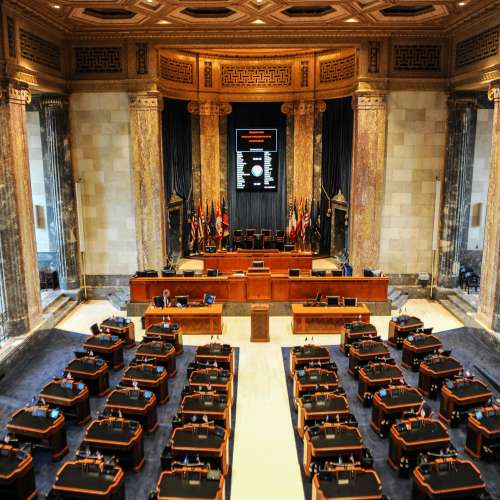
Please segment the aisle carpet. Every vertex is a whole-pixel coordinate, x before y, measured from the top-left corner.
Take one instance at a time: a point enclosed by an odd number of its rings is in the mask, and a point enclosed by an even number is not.
[[[7,374],[0,384],[0,427],[3,432],[11,414],[20,407],[30,403],[46,383],[56,376],[60,376],[70,360],[74,358],[73,351],[81,351],[83,342],[88,336],[54,328],[47,336],[44,342],[37,345],[23,361]],[[126,495],[128,499],[145,500],[155,488],[160,474],[160,455],[170,435],[172,417],[177,413],[180,403],[181,392],[187,381],[187,366],[194,358],[195,346],[184,346],[184,353],[176,359],[177,373],[173,379],[169,379],[168,387],[170,398],[166,404],[157,407],[159,427],[153,434],[145,433],[144,445],[145,457],[145,465],[138,474],[128,470],[125,475]],[[35,478],[40,499],[51,489],[57,471],[64,462],[74,458],[75,451],[82,441],[85,426],[79,426],[73,423],[66,424],[69,453],[59,462],[52,462],[49,452],[39,451],[34,453]],[[235,427],[238,378],[237,373],[239,355],[238,348],[235,349],[234,406],[232,410],[232,421],[233,437]],[[93,417],[103,408],[106,398],[99,398],[92,396],[91,401],[91,412]],[[114,387],[122,378],[123,370],[117,371],[110,370],[110,387]],[[134,356],[135,349],[124,350],[125,367]],[[231,485],[231,473],[226,479],[226,500],[230,499]],[[230,439],[229,464],[232,464],[234,439]]]
[[[332,359],[337,363],[340,385],[345,389],[351,412],[356,416],[363,439],[364,446],[370,449],[374,459],[374,467],[379,474],[382,483],[383,493],[393,500],[405,500],[411,498],[411,479],[400,479],[387,463],[389,439],[380,439],[370,427],[371,408],[364,408],[356,397],[358,383],[348,372],[348,359],[339,350],[338,346],[328,346]],[[495,395],[499,395],[497,389],[492,381],[500,381],[500,366],[498,352],[479,335],[475,335],[473,329],[459,328],[436,334],[443,342],[443,349],[452,349],[451,355],[461,362],[465,370],[469,370],[488,385]],[[293,406],[293,390],[292,381],[288,375],[289,367],[290,347],[282,348],[283,364],[286,375],[290,407],[294,429],[298,463],[302,472],[303,442],[296,432],[297,414]],[[495,499],[500,499],[500,466],[496,464],[488,464],[481,461],[473,460],[479,468],[490,492]],[[460,453],[460,457],[470,460],[470,456],[463,452],[466,435],[466,426],[455,429],[448,428],[451,440]],[[407,384],[417,387],[419,375],[401,366],[401,356],[402,352],[390,347],[391,355],[402,369]],[[301,472],[305,499],[311,499],[311,481]],[[433,401],[426,398],[433,411],[436,418],[439,414],[439,400]],[[488,379],[482,376],[482,372],[488,373]],[[320,344],[320,337],[316,337],[316,343]]]

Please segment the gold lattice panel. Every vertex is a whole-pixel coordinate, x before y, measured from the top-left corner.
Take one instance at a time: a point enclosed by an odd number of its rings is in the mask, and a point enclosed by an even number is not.
[[[75,65],[75,70],[77,73],[86,74],[93,73],[95,74],[122,73],[122,48],[117,46],[115,47],[74,47]]]
[[[287,87],[291,85],[291,65],[277,64],[267,64],[262,66],[238,65],[227,65],[223,64],[221,67],[221,87],[228,87],[239,88],[244,87],[248,88],[263,87]]]
[[[325,84],[332,83],[344,80],[349,80],[355,77],[356,71],[356,59],[354,54],[353,54],[346,57],[331,59],[320,62],[320,72],[319,77],[320,83]]]
[[[393,48],[393,70],[403,72],[441,72],[441,59],[442,45],[412,45],[395,45]]]
[[[21,56],[25,59],[37,64],[41,65],[54,70],[60,71],[61,67],[60,54],[60,50],[59,46],[22,28],[19,31]]]
[[[160,75],[162,79],[178,83],[193,84],[193,74],[194,72],[192,63],[161,56],[160,59]]]
[[[494,56],[498,55],[499,35],[499,28],[498,26],[482,32],[460,42],[456,45],[455,62],[455,67],[458,69]]]

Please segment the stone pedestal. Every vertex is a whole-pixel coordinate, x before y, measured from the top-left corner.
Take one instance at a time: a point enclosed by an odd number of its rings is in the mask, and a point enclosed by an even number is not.
[[[207,202],[210,208],[212,200],[215,203],[222,198],[221,193],[225,192],[221,185],[222,181],[221,174],[220,116],[228,115],[231,111],[231,105],[227,103],[203,102],[193,102],[188,103],[188,112],[199,115],[200,153],[200,173],[201,197],[204,207]]]
[[[44,169],[44,175],[47,180],[46,185],[47,208],[51,237],[57,253],[60,288],[67,290],[79,289],[78,254],[78,248],[76,236],[78,232],[76,214],[74,181],[70,149],[68,103],[66,97],[46,95],[40,98],[40,119]]]
[[[475,138],[477,114],[477,105],[475,95],[458,94],[451,95],[448,101],[448,137],[446,153],[443,188],[443,197],[440,226],[439,263],[438,286],[452,288],[458,286],[458,279],[462,246],[465,242],[469,219],[471,186],[472,182]]]
[[[133,174],[133,183],[135,202],[135,211],[138,269],[160,269],[166,264],[166,231],[165,226],[166,214],[162,162],[161,155],[161,123],[160,114],[162,101],[159,93],[155,92],[129,94],[129,100],[131,131],[131,158]]]
[[[293,174],[291,186],[293,190],[293,198],[298,202],[308,200],[309,204],[314,198],[314,193],[313,189],[314,181],[314,169],[315,131],[316,114],[323,112],[326,108],[324,101],[299,101],[291,103],[284,103],[282,106],[282,112],[288,115],[293,115]]]
[[[494,108],[490,172],[487,205],[481,277],[480,302],[477,317],[484,325],[500,333],[500,81],[496,80],[490,87],[488,95],[494,103]]]
[[[31,97],[27,85],[14,81],[3,81],[0,87],[0,292],[2,296],[6,321],[6,334],[11,336],[24,333],[35,326],[41,318],[41,306],[33,212],[29,167],[26,127],[25,105]]]
[[[379,264],[379,258],[381,223],[381,216],[384,192],[385,162],[386,99],[384,93],[359,92],[353,97],[354,121],[353,144],[352,179],[351,184],[349,242],[350,261],[355,275],[361,275],[363,268],[377,268]]]

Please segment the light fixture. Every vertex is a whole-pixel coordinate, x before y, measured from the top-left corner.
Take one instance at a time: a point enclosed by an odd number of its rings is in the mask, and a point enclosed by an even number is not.
[[[56,9],[60,9],[61,7],[61,6],[57,4],[53,4],[53,8]]]
[[[252,24],[265,24],[265,21],[264,21],[260,19],[255,19],[257,20],[252,21]]]
[[[356,23],[360,21],[357,18],[353,17],[346,19],[345,22],[354,23]]]
[[[466,2],[464,1],[458,2],[458,5],[461,6],[461,7],[466,5]]]
[[[167,24],[171,24],[171,22],[167,20],[161,20],[156,24],[161,24],[165,25]]]

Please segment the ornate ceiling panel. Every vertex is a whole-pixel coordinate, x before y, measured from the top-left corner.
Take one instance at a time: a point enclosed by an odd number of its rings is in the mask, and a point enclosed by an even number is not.
[[[465,21],[500,2],[481,0],[330,0],[195,0],[6,0],[11,4],[21,6],[33,13],[52,20],[65,29],[74,32],[97,31],[115,31],[119,29],[130,31],[191,29],[196,30],[271,28],[280,27],[302,31],[309,29],[333,29],[356,30],[363,29],[392,31],[405,30],[441,30]]]

